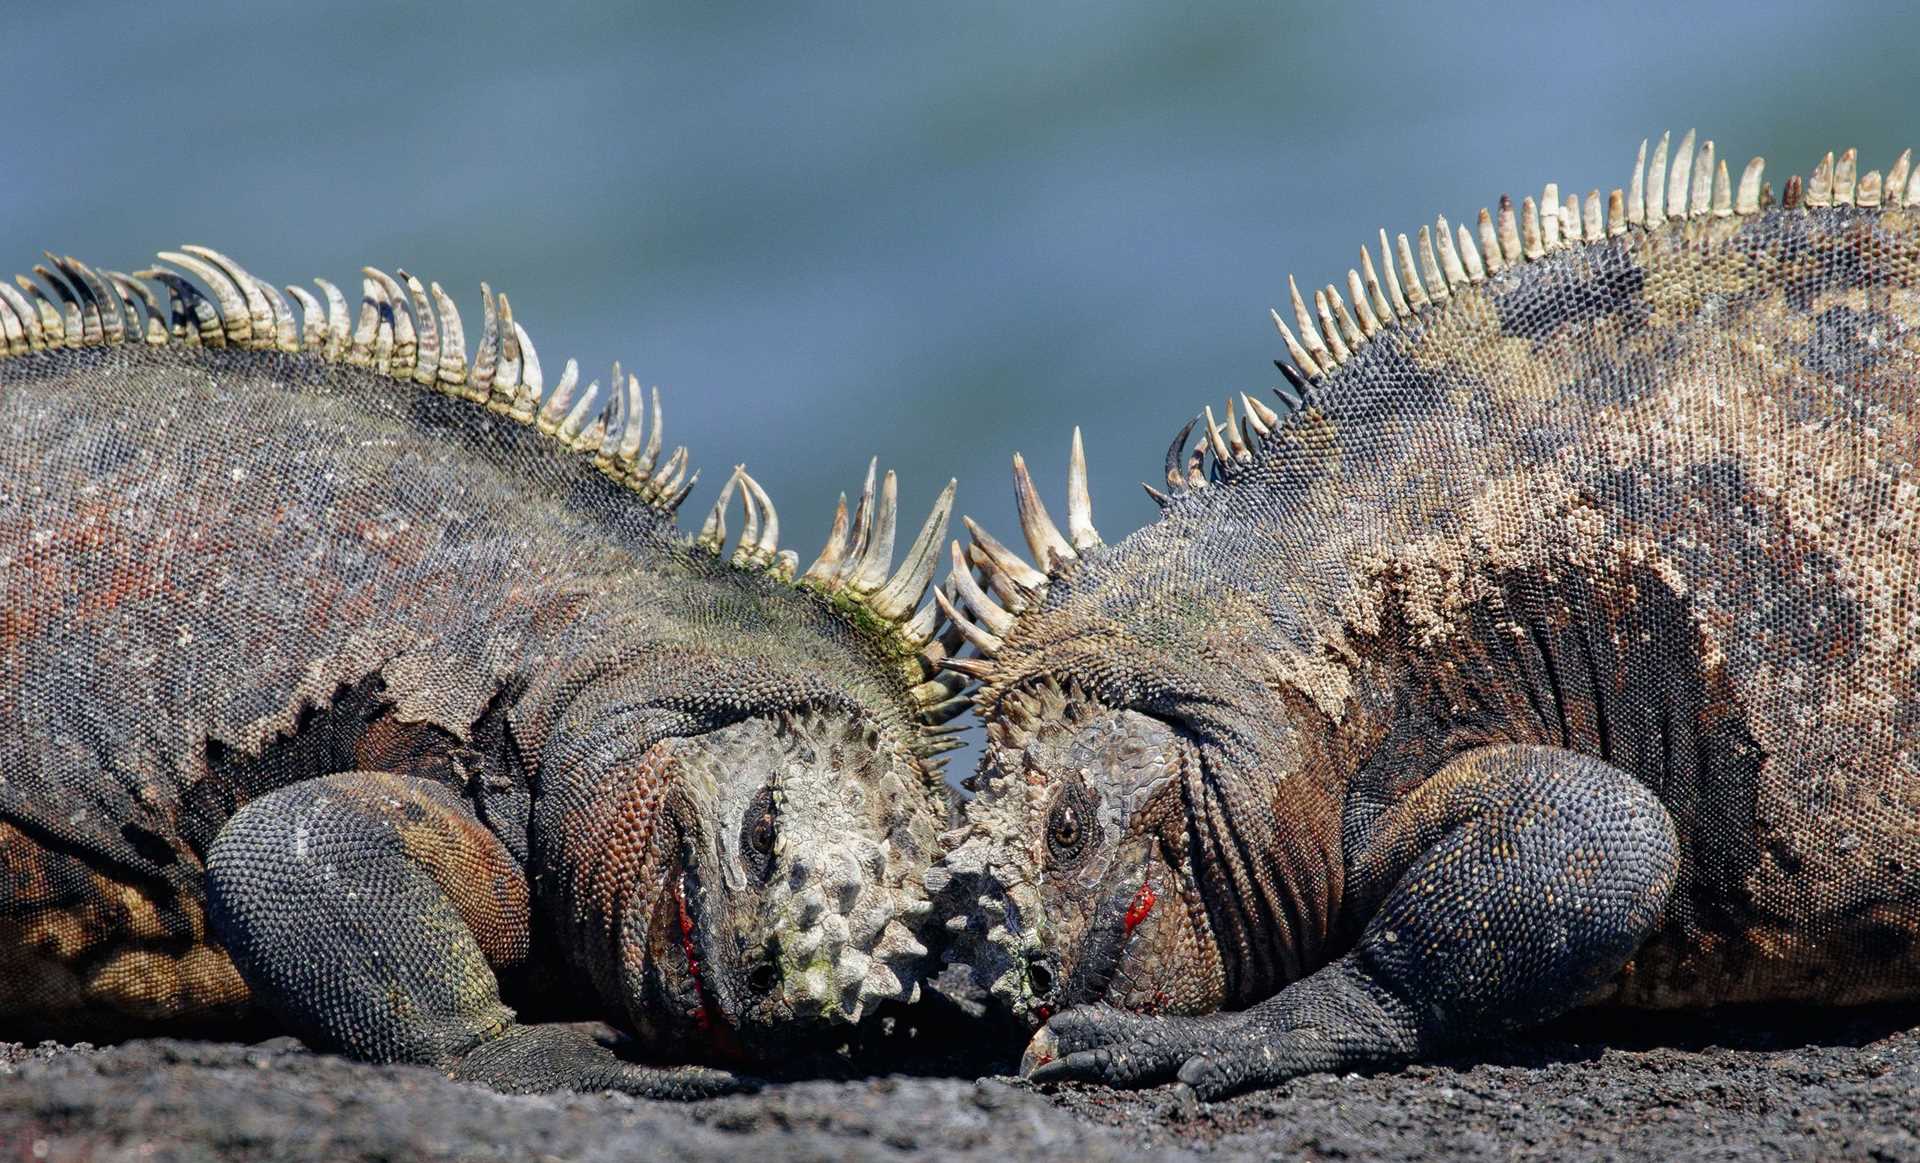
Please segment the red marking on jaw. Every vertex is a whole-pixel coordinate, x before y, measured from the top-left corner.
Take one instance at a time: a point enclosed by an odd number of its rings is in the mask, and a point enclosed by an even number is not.
[[[1155,905],[1157,898],[1149,884],[1143,882],[1129,906],[1124,918],[1125,931],[1129,934],[1145,919]]]
[[[705,1033],[711,1028],[707,1004],[708,993],[701,975],[693,936],[694,922],[687,908],[685,897],[684,876],[676,880],[675,893],[682,948],[699,1001],[689,1014],[697,1029]]]

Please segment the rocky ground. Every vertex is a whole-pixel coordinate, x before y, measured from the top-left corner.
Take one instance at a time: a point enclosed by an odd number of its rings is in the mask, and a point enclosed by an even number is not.
[[[907,1075],[773,1084],[760,1093],[680,1106],[607,1095],[505,1096],[455,1083],[422,1069],[366,1066],[308,1053],[286,1038],[254,1045],[153,1040],[108,1047],[0,1044],[0,1163],[17,1160],[380,1159],[788,1159],[1124,1159],[1192,1156],[1328,1159],[1532,1158],[1713,1159],[1920,1159],[1920,1014],[1910,1010],[1662,1020],[1650,1027],[1622,1028],[1618,1020],[1588,1018],[1454,1060],[1376,1075],[1316,1076],[1230,1101],[1182,1109],[1168,1090],[1128,1093],[1068,1086],[1049,1093],[1011,1079]]]

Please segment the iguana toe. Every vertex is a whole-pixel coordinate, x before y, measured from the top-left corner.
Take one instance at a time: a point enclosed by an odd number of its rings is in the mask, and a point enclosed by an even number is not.
[[[1091,1005],[1056,1016],[1032,1041],[1021,1068],[1035,1082],[1087,1081],[1127,1087],[1148,1086],[1170,1081],[1186,1062],[1218,1043],[1226,1022],[1214,1017],[1176,1018],[1128,1014],[1104,1005]]]

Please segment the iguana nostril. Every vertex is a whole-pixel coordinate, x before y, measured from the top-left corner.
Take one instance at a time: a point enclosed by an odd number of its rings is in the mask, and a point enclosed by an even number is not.
[[[763,996],[772,992],[777,982],[777,972],[772,964],[763,962],[752,969],[747,976],[746,983],[749,991],[758,996]]]
[[[1029,985],[1033,993],[1038,997],[1045,998],[1050,996],[1053,988],[1055,975],[1052,959],[1046,956],[1037,954],[1029,956],[1027,972]]]

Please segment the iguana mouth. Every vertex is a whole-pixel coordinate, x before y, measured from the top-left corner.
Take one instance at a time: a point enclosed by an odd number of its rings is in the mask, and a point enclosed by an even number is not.
[[[672,991],[680,1005],[678,1012],[702,1041],[701,1050],[717,1059],[743,1062],[747,1057],[738,1032],[706,979],[712,958],[703,956],[703,925],[706,920],[699,906],[700,897],[698,873],[690,868],[683,868],[673,882],[673,912],[666,920],[675,927],[669,935],[676,937],[685,961],[689,991]]]
[[[1141,928],[1159,899],[1150,871],[1143,867],[1138,875],[1126,878],[1102,896],[1095,912],[1097,919],[1082,945],[1080,955],[1051,996],[1041,996],[1033,1008],[1033,1015],[1044,1021],[1052,1011],[1103,1001],[1134,948],[1146,935]]]
[[[686,961],[688,975],[693,987],[694,1003],[686,1015],[700,1033],[710,1032],[717,1009],[701,973],[699,954],[695,937],[695,919],[688,906],[686,889],[687,873],[683,870],[675,882],[674,890],[680,945]]]

